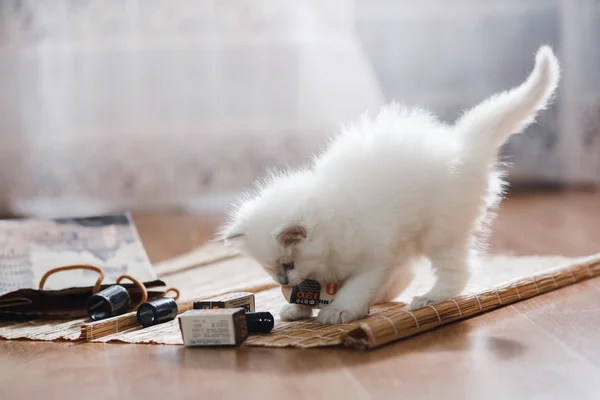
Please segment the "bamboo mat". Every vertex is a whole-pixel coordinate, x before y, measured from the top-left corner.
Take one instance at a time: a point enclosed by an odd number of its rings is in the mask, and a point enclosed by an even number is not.
[[[203,248],[155,266],[158,276],[181,291],[180,312],[188,308],[187,300],[211,297],[229,292],[248,291],[255,293],[257,311],[270,311],[276,318],[276,326],[270,334],[250,336],[244,346],[285,347],[317,347],[343,345],[355,348],[373,348],[459,320],[467,318],[600,275],[600,254],[584,258],[495,256],[483,259],[473,272],[473,276],[463,294],[446,302],[410,312],[405,309],[412,296],[425,293],[433,285],[434,277],[427,265],[420,266],[414,282],[395,302],[374,306],[368,318],[345,325],[323,326],[311,320],[295,322],[283,322],[278,320],[278,310],[285,302],[279,288],[274,286],[270,278],[251,260],[243,256],[230,253],[217,243],[211,243]],[[182,341],[177,321],[142,329],[136,324],[135,314],[131,313],[103,321],[93,322],[84,320],[60,321],[0,322],[0,338],[40,340],[81,340],[110,343],[114,342],[181,345]]]

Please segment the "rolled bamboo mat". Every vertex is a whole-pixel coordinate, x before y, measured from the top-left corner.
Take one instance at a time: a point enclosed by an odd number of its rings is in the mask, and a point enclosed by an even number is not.
[[[459,296],[438,304],[412,311],[408,311],[405,303],[387,303],[372,307],[370,315],[365,319],[344,325],[325,326],[310,322],[297,322],[281,325],[268,335],[253,336],[246,341],[246,345],[273,347],[316,347],[342,344],[357,349],[373,349],[395,341],[434,329],[450,323],[472,317],[600,275],[600,254],[580,260],[576,263],[568,263],[552,270],[536,274],[468,295]]]
[[[445,302],[413,311],[408,311],[405,302],[394,302],[373,306],[370,314],[366,319],[343,325],[320,325],[311,320],[292,322],[277,321],[275,329],[269,334],[249,336],[243,346],[278,347],[299,347],[304,348],[342,345],[358,349],[371,349],[457,321],[465,319],[600,275],[600,255],[567,262],[557,268],[543,270],[530,276],[454,298]],[[182,344],[177,321],[144,329],[136,328],[101,337],[95,337],[93,341],[108,342],[163,344]],[[257,310],[271,311],[276,317],[279,308],[285,303],[278,287],[256,292],[256,302]],[[529,263],[539,263],[540,268],[547,266],[549,261],[542,258],[525,258],[505,257],[490,265],[504,266],[507,271],[515,271]],[[430,284],[424,282],[413,289],[422,293],[422,287]]]
[[[600,256],[596,255],[576,264],[568,264],[556,270],[531,276],[470,295],[460,296],[444,302],[413,311],[388,307],[379,314],[360,323],[343,338],[344,345],[356,348],[373,348],[457,321],[462,320],[545,293],[600,275]]]
[[[409,312],[405,304],[414,296],[426,292],[434,282],[434,277],[427,265],[418,266],[415,280],[397,302],[373,306],[368,318],[345,325],[326,326],[317,324],[313,320],[286,322],[278,321],[278,310],[285,302],[279,288],[274,288],[271,280],[252,260],[240,255],[227,255],[217,246],[195,251],[201,262],[193,256],[178,259],[176,263],[164,264],[167,275],[164,279],[168,285],[178,287],[181,291],[180,311],[187,309],[186,301],[198,298],[207,298],[234,291],[255,292],[257,311],[271,311],[276,318],[276,326],[270,334],[250,336],[244,346],[283,347],[317,347],[343,345],[359,349],[370,349],[464,319],[600,275],[600,254],[584,258],[495,256],[484,259],[480,266],[474,269],[472,278],[462,295],[440,304]],[[137,324],[134,312],[103,321],[93,322],[84,320],[70,321],[46,321],[0,322],[0,338],[42,340],[83,340],[99,342],[141,343],[178,345],[182,344],[177,320],[143,329]]]

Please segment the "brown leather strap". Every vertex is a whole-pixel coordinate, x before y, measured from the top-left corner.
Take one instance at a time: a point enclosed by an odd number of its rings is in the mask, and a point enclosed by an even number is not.
[[[165,292],[165,293],[163,297],[166,297],[169,292],[171,291],[175,293],[175,296],[171,296],[174,300],[178,300],[180,296],[180,293],[178,289],[174,288],[168,288]]]
[[[138,288],[141,291],[142,297],[140,301],[133,309],[133,310],[137,310],[138,307],[142,304],[146,302],[147,302],[148,297],[148,293],[146,287],[140,281],[133,277],[129,275],[122,275],[115,281],[118,285],[123,279],[127,279],[134,283]]]
[[[102,282],[104,278],[104,274],[101,268],[90,265],[72,265],[68,266],[57,267],[52,269],[46,272],[41,279],[39,285],[39,290],[43,290],[45,284],[48,278],[55,273],[61,271],[81,269],[90,270],[97,272],[99,276],[94,286],[93,290],[93,294],[95,294],[100,290]]]
[[[41,279],[39,285],[39,290],[43,290],[45,284],[48,278],[56,272],[81,269],[90,270],[97,272],[99,276],[93,288],[93,295],[100,291],[102,282],[104,279],[104,274],[101,268],[95,266],[82,264],[80,265],[72,265],[53,268],[45,273]],[[148,300],[148,293],[145,285],[135,278],[129,275],[122,275],[115,281],[118,285],[123,279],[127,279],[134,283],[141,293],[142,297],[139,303],[135,306],[134,310],[137,310],[137,308]],[[179,290],[175,288],[170,288],[165,291],[164,296],[169,292],[175,292],[174,300],[177,300],[180,296]]]

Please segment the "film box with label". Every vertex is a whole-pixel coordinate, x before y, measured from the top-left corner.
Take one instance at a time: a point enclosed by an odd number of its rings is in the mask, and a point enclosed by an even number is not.
[[[288,303],[307,305],[314,308],[321,308],[331,303],[338,291],[340,286],[336,283],[328,283],[323,286],[318,281],[305,280],[299,286],[289,287],[282,286],[282,292],[285,298]]]
[[[223,308],[219,309],[190,310],[183,313],[178,317],[183,340],[185,346],[235,346],[240,344],[247,338],[248,334],[245,312],[244,308]]]
[[[245,292],[238,292],[215,297],[205,300],[198,300],[193,302],[193,309],[210,309],[233,308],[244,308],[246,312],[255,312],[255,298],[253,293]]]

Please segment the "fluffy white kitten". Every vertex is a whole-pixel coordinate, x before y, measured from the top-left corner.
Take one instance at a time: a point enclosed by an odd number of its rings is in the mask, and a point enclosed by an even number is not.
[[[459,294],[466,285],[477,244],[475,237],[491,208],[499,202],[503,185],[500,175],[494,170],[498,150],[512,134],[522,131],[533,122],[537,112],[545,108],[551,99],[559,81],[559,64],[551,49],[545,45],[537,52],[534,70],[524,83],[514,89],[493,96],[467,112],[452,126],[442,124],[428,112],[415,108],[406,108],[394,103],[383,108],[373,120],[366,116],[344,129],[331,143],[326,151],[314,159],[310,168],[274,174],[258,183],[256,192],[246,196],[230,215],[230,219],[220,232],[220,237],[258,261],[280,285],[296,285],[306,278],[326,282],[344,282],[334,301],[319,312],[317,322],[329,324],[346,323],[367,316],[370,305],[394,299],[411,283],[415,259],[425,257],[430,260],[437,279],[430,291],[413,299],[410,308],[415,309],[437,303]],[[312,316],[311,308],[290,303],[281,310],[281,319],[294,320]]]

